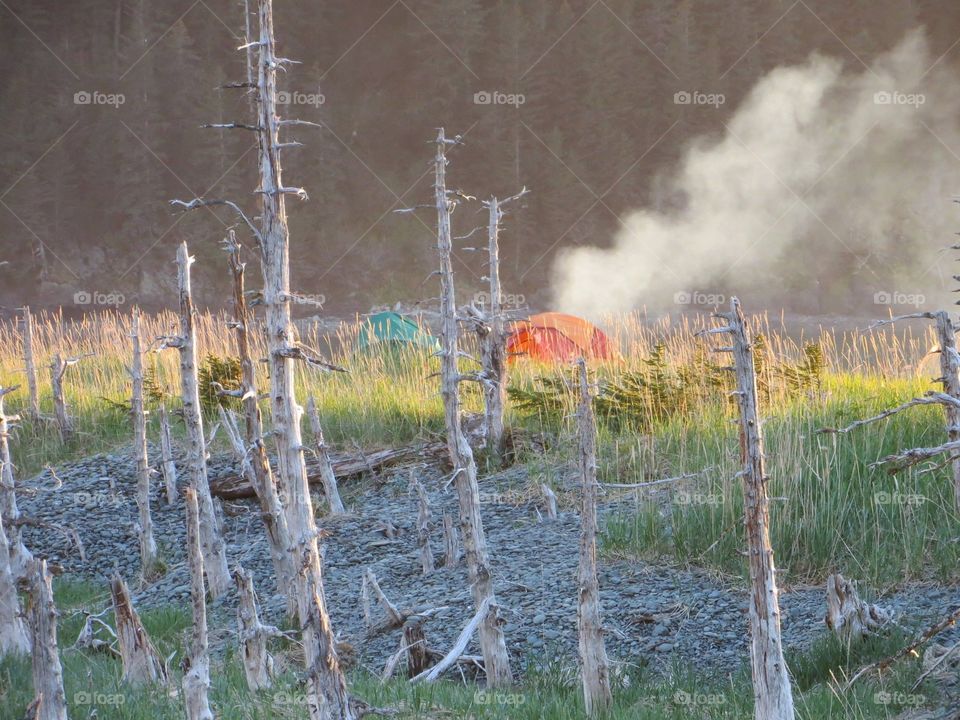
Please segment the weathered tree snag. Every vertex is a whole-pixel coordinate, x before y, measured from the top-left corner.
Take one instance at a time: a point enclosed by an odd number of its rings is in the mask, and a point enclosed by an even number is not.
[[[184,676],[182,681],[185,707],[188,720],[213,720],[213,715],[208,702],[208,692],[210,685],[208,643],[206,611],[206,593],[204,579],[204,560],[202,551],[201,526],[201,519],[196,489],[190,486],[185,493],[188,562],[190,570],[193,625],[188,653],[184,660]]]
[[[166,405],[161,403],[158,410],[161,453],[161,468],[166,496],[168,505],[174,505],[178,496],[177,487],[177,471],[173,454],[172,435]]]
[[[433,555],[430,544],[430,531],[429,526],[430,516],[429,499],[425,489],[419,480],[414,479],[414,487],[418,497],[418,539],[423,575],[427,575],[433,572],[435,568]]]
[[[51,383],[56,421],[61,440],[64,444],[73,437],[73,424],[69,414],[63,386],[63,379],[68,367],[75,362],[63,358],[62,354],[56,353],[50,364]]]
[[[612,701],[609,667],[603,634],[596,553],[597,517],[596,440],[596,430],[592,402],[588,386],[586,365],[582,357],[578,363],[580,394],[580,405],[578,415],[579,462],[581,480],[581,528],[578,579],[579,591],[578,610],[579,651],[581,662],[582,683],[586,712],[590,717],[608,708]]]
[[[509,658],[498,612],[481,516],[476,464],[468,441],[462,429],[459,390],[458,335],[452,262],[452,240],[450,224],[450,212],[454,202],[448,195],[445,182],[447,144],[455,144],[457,140],[447,140],[441,127],[436,138],[435,173],[435,197],[438,222],[438,250],[440,266],[441,296],[441,395],[444,403],[448,450],[454,474],[459,503],[461,527],[472,594],[477,608],[488,607],[489,612],[483,612],[479,635],[488,686],[499,687],[513,682]]]
[[[329,506],[331,515],[340,515],[346,512],[340,496],[336,478],[327,447],[325,443],[319,415],[314,397],[310,395],[307,402],[307,412],[312,432],[314,436],[314,446],[317,454],[324,490]]]
[[[445,670],[455,664],[466,648],[474,632],[478,631],[489,612],[493,601],[489,596],[482,601],[474,616],[463,629],[449,652],[435,666],[416,675],[409,680],[413,684],[423,681],[435,682]]]
[[[111,595],[115,618],[117,639],[123,667],[123,681],[135,686],[149,684],[166,684],[168,680],[166,668],[162,659],[152,643],[132,603],[127,585],[119,575],[115,574],[111,582]]]
[[[140,316],[139,309],[135,307],[132,312],[130,333],[133,359],[131,369],[132,386],[131,401],[131,413],[134,429],[134,452],[136,456],[136,470],[137,480],[136,499],[139,515],[139,539],[141,566],[141,577],[144,583],[154,578],[160,567],[150,507],[150,478],[152,470],[149,464],[147,445],[147,420],[144,405],[144,381],[142,355],[140,339]]]
[[[67,720],[66,700],[63,685],[62,669],[59,657],[57,641],[57,611],[54,604],[51,577],[45,560],[33,560],[30,564],[29,580],[30,596],[30,616],[32,673],[36,704],[34,714],[35,720]]]
[[[731,335],[737,386],[736,394],[739,410],[746,535],[752,588],[750,601],[751,657],[756,720],[793,720],[794,714],[791,685],[782,650],[777,582],[769,530],[769,504],[765,471],[762,428],[757,405],[756,381],[751,345],[738,298],[731,298],[730,312],[720,314],[730,325],[708,332],[715,333],[725,332]]]
[[[240,259],[240,246],[231,230],[226,243],[233,282],[234,302],[234,324],[241,369],[241,400],[245,417],[246,448],[236,432],[232,432],[233,424],[222,410],[223,421],[228,430],[235,453],[241,461],[244,474],[253,488],[260,505],[279,591],[286,597],[288,614],[292,616],[296,610],[293,585],[296,574],[292,544],[284,512],[263,438],[263,422],[258,400],[255,365],[250,348],[250,326],[253,318],[246,304],[244,265]]]
[[[166,339],[166,345],[176,347],[179,352],[183,418],[187,433],[188,456],[187,460],[190,484],[196,493],[201,518],[200,527],[203,564],[211,597],[217,598],[229,589],[231,582],[220,524],[215,512],[208,481],[206,454],[206,442],[204,434],[197,369],[196,335],[190,277],[190,266],[194,260],[188,253],[187,245],[185,241],[179,246],[177,256],[180,311],[180,337]]]
[[[4,526],[4,518],[0,513],[0,659],[12,654],[28,654],[31,648],[29,632],[22,619],[16,580],[11,569],[10,548]]]
[[[304,455],[300,423],[302,409],[296,401],[294,370],[291,360],[298,346],[290,312],[289,232],[286,219],[285,194],[293,192],[305,198],[303,190],[283,187],[281,176],[279,131],[282,123],[289,125],[295,122],[278,118],[276,99],[276,71],[286,61],[275,55],[272,0],[258,0],[259,32],[257,73],[258,111],[257,130],[259,157],[261,211],[259,235],[271,386],[270,399],[278,462],[281,496],[296,558],[296,596],[307,674],[308,709],[311,720],[353,720],[355,713],[349,701],[345,678],[339,663],[324,594],[322,568]]]
[[[444,544],[445,551],[444,558],[444,567],[453,568],[457,566],[460,556],[460,551],[459,538],[457,534],[457,530],[452,517],[449,513],[444,513],[443,518]]]
[[[937,336],[940,348],[939,357],[941,373],[939,380],[942,384],[944,393],[960,402],[960,355],[957,350],[956,337],[957,330],[946,311],[934,312]],[[944,403],[946,419],[948,442],[960,442],[960,404]],[[954,485],[956,510],[960,511],[960,453],[951,453],[951,467]]]
[[[252,576],[238,565],[234,571],[234,578],[239,592],[238,609],[238,633],[246,679],[249,689],[254,692],[272,687],[273,659],[267,648],[267,642],[270,636],[278,633],[275,628],[268,628],[260,622]]]
[[[19,524],[20,515],[16,499],[14,468],[9,445],[10,423],[18,420],[18,416],[7,416],[4,411],[4,397],[18,387],[0,387],[0,515],[7,530],[7,538],[9,546],[9,562],[10,570],[15,581],[27,576],[28,563],[32,560],[32,555],[22,542],[22,535]]]
[[[423,627],[424,621],[421,617],[412,617],[404,624],[403,635],[408,661],[408,678],[412,678],[428,670],[430,659]]]
[[[25,368],[27,379],[29,408],[28,412],[31,417],[36,419],[40,417],[40,408],[36,364],[33,347],[34,327],[33,317],[28,306],[24,306],[22,310],[23,338],[23,348]]]
[[[854,640],[859,641],[885,625],[892,619],[892,613],[876,605],[866,603],[860,598],[854,585],[840,574],[831,574],[827,579],[826,585],[827,607],[825,622],[829,628],[846,641]]]

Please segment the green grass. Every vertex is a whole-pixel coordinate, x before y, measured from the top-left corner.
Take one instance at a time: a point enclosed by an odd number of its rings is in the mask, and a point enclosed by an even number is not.
[[[392,708],[399,718],[461,718],[527,720],[579,720],[584,717],[580,686],[573,667],[540,657],[536,669],[514,687],[493,692],[476,685],[450,681],[412,687],[400,678],[385,684],[365,672],[353,672],[349,678],[351,693],[375,706]],[[879,683],[869,677],[847,692],[841,690],[844,679],[859,667],[892,652],[907,640],[903,635],[895,634],[849,647],[827,638],[807,652],[787,655],[792,674],[798,717],[807,720],[892,718],[905,707],[936,704],[936,689],[928,685],[910,689],[920,671],[918,660],[904,660]],[[87,718],[94,709],[101,720],[172,720],[184,717],[181,701],[175,694],[158,688],[132,689],[120,682],[120,663],[108,657],[66,650],[82,627],[81,610],[99,612],[110,599],[93,585],[57,581],[54,592],[61,614],[59,633],[68,709],[71,718]],[[660,675],[645,669],[615,674],[614,704],[606,719],[679,720],[683,718],[752,718],[752,691],[748,669],[741,667],[724,679],[708,680],[691,669],[677,666]],[[231,649],[222,660],[213,660],[210,700],[216,716],[228,720],[294,719],[304,717],[303,689],[297,683],[297,668],[291,668],[277,678],[275,688],[253,695],[247,690],[241,665]],[[179,688],[181,677],[178,667],[190,620],[185,607],[142,612],[143,622],[162,656],[172,655],[173,688]],[[20,719],[32,697],[30,660],[8,658],[0,661],[0,720]]]

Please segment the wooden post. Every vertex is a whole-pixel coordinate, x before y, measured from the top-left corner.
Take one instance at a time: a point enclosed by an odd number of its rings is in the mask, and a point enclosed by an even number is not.
[[[197,369],[196,336],[190,277],[190,267],[194,260],[188,253],[187,245],[184,241],[179,247],[177,256],[180,309],[180,337],[167,340],[167,344],[178,349],[180,358],[180,374],[184,424],[187,430],[188,452],[188,470],[191,486],[196,492],[201,520],[200,524],[201,544],[208,587],[212,598],[216,598],[225,593],[231,584],[224,543],[209,488],[206,458],[206,443],[204,434]]]
[[[308,712],[311,720],[353,720],[355,713],[350,704],[344,675],[339,663],[324,594],[322,567],[305,462],[300,422],[302,411],[296,400],[294,370],[291,359],[298,356],[298,346],[290,311],[289,235],[284,196],[289,193],[305,196],[303,189],[284,188],[281,176],[280,124],[291,125],[296,121],[279,119],[276,101],[276,72],[285,61],[275,55],[272,0],[258,0],[259,30],[257,74],[258,105],[257,132],[258,137],[261,211],[259,234],[271,388],[270,393],[274,437],[276,443],[281,495],[298,568],[296,594],[307,675]]]
[[[35,419],[40,417],[40,409],[36,365],[33,346],[34,332],[34,324],[33,317],[28,306],[24,306],[22,310],[23,338],[23,348],[25,368],[27,379],[29,408],[28,412],[30,416]]]
[[[739,407],[745,522],[751,583],[750,611],[752,672],[755,698],[755,720],[794,720],[794,711],[790,679],[782,652],[779,603],[773,552],[770,541],[767,481],[765,470],[762,427],[758,411],[756,385],[751,343],[738,299],[732,297],[729,313],[721,314],[730,324],[719,330],[731,334],[737,386],[736,395]]]
[[[177,471],[173,453],[172,436],[169,419],[165,403],[161,403],[158,410],[161,453],[161,467],[167,501],[168,505],[174,505],[178,496],[177,487]]]
[[[429,526],[430,516],[429,499],[425,489],[419,481],[414,478],[414,487],[418,497],[418,539],[423,575],[427,575],[433,572],[435,568],[433,555],[430,544],[430,531]]]
[[[15,582],[27,576],[28,563],[32,560],[32,555],[22,542],[22,535],[18,522],[20,515],[16,498],[14,466],[9,445],[10,423],[18,420],[18,416],[7,416],[4,411],[4,397],[18,387],[0,387],[0,516],[7,530],[8,549],[10,570]]]
[[[238,565],[233,572],[239,595],[237,614],[238,620],[238,632],[246,680],[250,690],[254,692],[272,687],[273,659],[267,648],[267,641],[271,633],[267,629],[260,621],[252,576]]]
[[[263,425],[256,380],[256,369],[250,346],[250,329],[253,319],[246,302],[245,285],[245,268],[240,259],[240,246],[232,229],[225,243],[229,256],[230,271],[233,281],[234,325],[241,370],[241,385],[240,392],[245,421],[246,448],[234,432],[230,432],[231,441],[260,505],[279,590],[287,599],[287,613],[292,616],[296,611],[293,585],[296,573],[292,541],[264,441]],[[224,425],[230,430],[234,426],[224,417]]]
[[[346,511],[340,496],[337,482],[329,454],[324,438],[316,403],[314,397],[310,395],[307,402],[307,412],[312,432],[314,436],[314,446],[317,454],[324,491],[330,508],[330,515],[343,515]]]
[[[133,604],[126,584],[118,573],[111,579],[111,595],[115,618],[117,639],[123,668],[123,681],[134,686],[153,684],[166,684],[168,680],[166,668],[162,659],[152,643]]]
[[[32,560],[29,574],[32,673],[35,696],[32,717],[36,720],[68,720],[62,673],[57,641],[57,611],[54,604],[51,577],[45,560]]]
[[[957,330],[946,311],[937,311],[934,315],[940,350],[939,355],[941,374],[940,380],[944,393],[960,402],[960,355],[957,350],[956,335]],[[944,403],[946,419],[948,442],[960,442],[960,405]],[[952,472],[955,495],[955,506],[960,512],[960,453],[953,452],[951,456],[950,464]]]
[[[182,680],[186,713],[188,720],[213,720],[213,715],[208,702],[208,692],[210,684],[207,625],[205,600],[204,563],[201,534],[201,519],[196,489],[192,486],[185,491],[187,534],[187,551],[191,582],[191,596],[193,619],[193,625],[189,650],[184,660],[185,672]]]
[[[73,425],[69,414],[63,386],[63,379],[68,367],[72,364],[69,360],[65,360],[61,354],[57,353],[52,360],[50,367],[52,391],[56,421],[61,440],[64,444],[71,439],[73,434]]]
[[[578,614],[579,651],[581,662],[582,684],[586,712],[591,717],[607,709],[612,701],[609,666],[603,634],[596,553],[597,515],[596,430],[591,396],[589,391],[585,361],[581,357],[578,362],[580,401],[578,416],[579,464],[581,479],[581,526],[578,579],[579,589]]]
[[[4,526],[3,516],[0,512],[0,659],[13,654],[29,654],[31,649],[29,632],[22,618],[16,580],[12,572],[10,548]]]
[[[488,686],[499,687],[513,682],[509,658],[497,608],[489,559],[481,516],[476,464],[468,441],[462,429],[459,393],[458,336],[452,261],[452,240],[450,224],[450,213],[453,202],[448,196],[445,180],[447,144],[455,144],[457,140],[448,140],[440,127],[436,140],[435,171],[435,197],[438,222],[438,250],[440,266],[441,298],[441,395],[444,402],[448,449],[454,472],[460,511],[460,521],[472,594],[477,608],[486,607],[487,611],[481,619],[479,636]]]
[[[136,499],[139,515],[139,539],[141,566],[141,580],[146,582],[154,578],[160,566],[154,534],[150,505],[151,468],[149,464],[147,445],[147,419],[144,407],[144,381],[142,355],[140,337],[140,311],[135,306],[132,312],[130,333],[133,359],[131,369],[132,386],[131,401],[131,413],[134,429],[134,451],[136,458],[136,472],[137,480]]]

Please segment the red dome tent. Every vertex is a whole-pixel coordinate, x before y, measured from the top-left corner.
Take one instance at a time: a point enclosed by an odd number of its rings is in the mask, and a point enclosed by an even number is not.
[[[513,323],[505,345],[510,361],[520,357],[526,357],[536,360],[551,362],[569,361],[581,356],[590,359],[610,359],[614,357],[613,345],[606,334],[582,318],[561,313],[549,312],[532,316],[527,319]]]

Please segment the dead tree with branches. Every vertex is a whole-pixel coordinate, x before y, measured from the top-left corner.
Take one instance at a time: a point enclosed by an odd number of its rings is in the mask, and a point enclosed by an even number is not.
[[[217,598],[229,589],[231,582],[219,519],[216,514],[209,486],[206,456],[206,440],[204,435],[197,366],[196,333],[194,322],[195,311],[192,298],[190,268],[195,259],[189,255],[185,241],[179,246],[177,255],[180,314],[180,336],[162,338],[162,347],[172,347],[178,349],[180,360],[180,376],[183,420],[187,431],[189,485],[196,491],[201,519],[200,525],[201,545],[204,557],[203,565],[211,597]]]
[[[55,418],[61,441],[65,443],[70,441],[74,434],[74,425],[69,410],[64,390],[63,381],[68,368],[78,363],[81,358],[64,358],[62,354],[56,353],[51,361],[50,372]]]
[[[768,480],[765,470],[763,435],[758,405],[752,345],[738,299],[732,297],[729,312],[717,314],[728,324],[704,333],[730,335],[732,345],[720,349],[733,354],[737,388],[735,392],[739,410],[741,456],[746,535],[751,584],[749,612],[751,633],[751,658],[756,720],[793,720],[794,712],[791,684],[782,649],[779,602],[773,551],[770,540]]]
[[[452,238],[450,216],[462,194],[446,190],[447,149],[462,142],[459,136],[448,139],[441,127],[435,139],[434,173],[435,207],[437,215],[437,245],[441,291],[440,305],[441,327],[441,396],[443,400],[448,451],[453,469],[453,480],[458,496],[461,528],[472,595],[478,612],[482,609],[478,631],[488,686],[498,687],[512,683],[512,674],[493,584],[492,572],[481,515],[476,462],[462,425],[459,386],[462,381],[476,378],[460,374],[458,327],[452,261]]]
[[[63,676],[57,641],[57,623],[58,613],[54,603],[51,577],[46,560],[31,560],[29,578],[31,647],[32,673],[35,698],[27,714],[35,720],[67,720],[66,699],[63,684]]]
[[[23,622],[16,580],[12,571],[10,552],[10,548],[4,526],[3,516],[0,512],[0,660],[8,655],[30,653],[30,637],[27,626]]]
[[[135,306],[131,315],[130,335],[132,347],[132,362],[130,373],[132,381],[131,404],[131,414],[134,430],[134,451],[136,458],[136,472],[137,480],[136,499],[139,515],[138,523],[142,581],[146,582],[155,577],[161,566],[153,531],[153,523],[150,506],[151,473],[153,472],[149,463],[147,445],[147,415],[144,405],[144,388],[143,355],[141,348],[140,325],[140,311]]]

